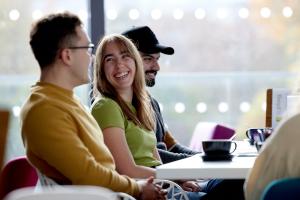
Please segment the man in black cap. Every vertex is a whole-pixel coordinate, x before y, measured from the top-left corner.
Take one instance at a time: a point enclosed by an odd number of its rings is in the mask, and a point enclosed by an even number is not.
[[[152,31],[148,26],[144,26],[140,27],[135,27],[124,32],[122,34],[133,41],[137,47],[139,51],[142,58],[144,67],[146,83],[148,87],[153,87],[155,84],[155,79],[156,75],[160,68],[158,61],[160,57],[160,53],[170,55],[174,54],[174,48],[170,47],[159,44],[159,43],[155,35]],[[169,131],[165,126],[159,106],[158,102],[151,96],[151,102],[154,110],[156,114],[156,134],[158,146],[158,150],[163,163],[166,163],[185,158],[198,153],[178,143]]]

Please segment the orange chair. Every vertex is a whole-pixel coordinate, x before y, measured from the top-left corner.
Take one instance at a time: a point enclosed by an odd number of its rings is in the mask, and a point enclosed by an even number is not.
[[[26,157],[22,156],[23,157],[18,157],[11,160],[5,165],[1,173],[0,180],[0,199],[4,199],[5,195],[12,191],[16,189],[22,188],[24,187],[35,186],[38,180],[38,176],[36,171],[29,163]]]

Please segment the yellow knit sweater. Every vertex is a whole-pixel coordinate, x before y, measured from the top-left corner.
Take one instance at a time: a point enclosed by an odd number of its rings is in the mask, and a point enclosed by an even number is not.
[[[97,123],[86,109],[75,96],[72,91],[61,88],[51,84],[39,82],[31,88],[31,94],[22,108],[21,117],[22,136],[28,159],[40,172],[60,183],[66,184],[83,185],[93,185],[105,187],[117,192],[124,192],[134,196],[138,196],[139,190],[137,183],[132,179],[126,176],[120,175],[115,171],[115,164],[112,155],[104,143],[101,130]]]

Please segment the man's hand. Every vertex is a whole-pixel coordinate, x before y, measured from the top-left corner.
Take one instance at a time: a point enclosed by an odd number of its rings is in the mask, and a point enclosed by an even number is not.
[[[199,192],[201,191],[201,187],[198,185],[196,181],[185,181],[180,184],[180,185],[182,188],[183,189],[186,191],[191,192]]]
[[[152,176],[145,181],[138,181],[139,186],[141,189],[141,193],[139,199],[144,200],[164,200],[166,199],[165,194],[166,196],[166,191],[161,189],[158,185],[153,184],[153,182],[154,178]]]

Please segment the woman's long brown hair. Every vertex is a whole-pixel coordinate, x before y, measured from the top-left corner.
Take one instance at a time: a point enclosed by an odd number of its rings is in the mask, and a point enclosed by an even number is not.
[[[117,102],[121,108],[128,120],[133,121],[137,125],[148,130],[154,130],[155,126],[155,121],[154,112],[151,105],[150,98],[146,90],[145,83],[145,79],[144,75],[143,64],[139,53],[134,44],[128,39],[121,35],[114,34],[103,37],[98,46],[96,52],[96,56],[94,66],[93,93],[94,98],[100,97],[100,94],[105,97],[111,98]],[[104,53],[107,45],[111,44],[109,43],[114,43],[118,44],[120,48],[124,48],[129,54],[131,58],[135,60],[136,71],[132,87],[133,87],[133,97],[132,104],[135,108],[138,114],[135,114],[117,92],[115,88],[110,84],[105,75],[104,70]]]

